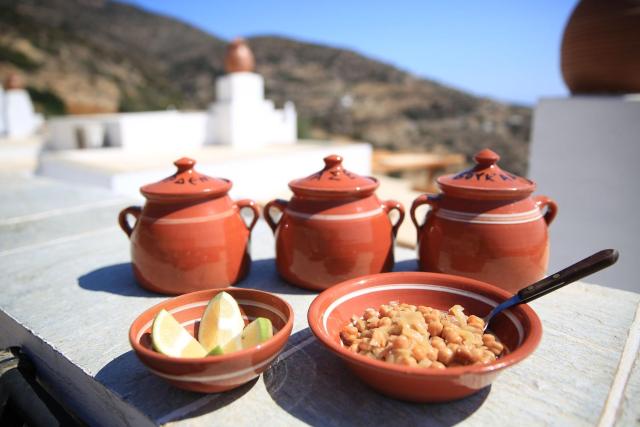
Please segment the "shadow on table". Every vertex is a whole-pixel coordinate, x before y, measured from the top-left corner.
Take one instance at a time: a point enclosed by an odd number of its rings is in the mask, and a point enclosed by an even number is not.
[[[453,425],[467,418],[481,406],[490,392],[490,387],[484,388],[474,395],[454,402],[438,404],[422,404],[405,402],[386,397],[374,391],[360,381],[339,358],[324,348],[322,344],[314,338],[308,328],[293,335],[290,339],[290,345],[300,348],[283,360],[279,361],[263,374],[266,387],[274,401],[287,412],[304,422],[313,425]]]
[[[318,293],[310,290],[306,290],[292,285],[282,279],[277,272],[274,257],[268,259],[254,260],[251,265],[249,275],[239,282],[236,286],[257,289],[281,294],[300,295],[314,295]]]
[[[249,275],[235,286],[258,289],[282,294],[299,295],[315,295],[319,293],[318,291],[307,290],[293,285],[282,279],[277,272],[274,257],[269,259],[253,260]],[[420,271],[416,259],[402,261],[396,262],[393,271]]]
[[[89,290],[107,292],[127,296],[155,296],[159,295],[145,290],[138,285],[134,277],[131,263],[121,263],[100,268],[92,271],[79,277],[78,280],[80,287]]]
[[[81,287],[88,290],[107,292],[127,296],[157,296],[158,294],[145,290],[138,285],[134,277],[131,263],[121,263],[99,268],[79,277],[78,282]],[[292,285],[283,280],[277,273],[274,258],[253,260],[250,270],[249,275],[237,284],[238,287],[252,288],[281,294],[298,295],[314,295],[319,292],[303,289]],[[417,260],[398,261],[395,265],[394,271],[418,271]]]
[[[158,296],[159,294],[147,291],[139,286],[134,277],[131,263],[121,263],[99,268],[79,277],[78,282],[81,287],[88,290],[108,292],[126,296]],[[282,294],[301,295],[312,295],[318,293],[296,287],[282,280],[275,269],[275,258],[252,261],[249,275],[234,286],[258,289]]]
[[[393,271],[398,272],[420,271],[420,270],[417,259],[410,259],[412,260],[408,260],[400,261],[396,262]]]
[[[231,403],[245,394],[256,384],[257,378],[238,388],[226,392],[206,394],[186,391],[177,388],[150,373],[147,369],[138,359],[133,351],[128,351],[105,365],[94,378],[128,403],[139,410],[158,424],[162,424],[172,421],[196,417],[219,409]]]

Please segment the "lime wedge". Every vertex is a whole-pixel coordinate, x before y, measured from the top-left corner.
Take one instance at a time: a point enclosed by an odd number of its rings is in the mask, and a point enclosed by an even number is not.
[[[244,321],[239,306],[233,297],[229,294],[225,292],[220,292],[211,300],[206,308],[200,323],[198,334],[198,340],[207,352],[211,352],[216,346],[220,346],[224,353],[228,353],[242,348],[241,336],[244,325]]]
[[[223,348],[218,345],[219,346],[214,347],[207,355],[207,356],[220,355],[224,354]]]
[[[203,357],[207,354],[204,349],[192,335],[168,312],[164,308],[155,316],[152,326],[152,331],[151,336],[153,348],[158,352],[166,355],[175,357],[196,358]]]
[[[246,327],[242,333],[242,347],[246,349],[257,345],[265,341],[273,336],[273,329],[271,321],[268,318],[258,317],[248,325]]]

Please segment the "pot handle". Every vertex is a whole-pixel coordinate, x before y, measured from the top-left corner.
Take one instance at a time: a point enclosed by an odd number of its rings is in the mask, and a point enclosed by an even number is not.
[[[272,230],[274,235],[279,224],[279,220],[277,223],[271,215],[271,208],[274,208],[283,213],[288,204],[288,201],[281,199],[274,199],[265,205],[263,214],[266,221]]]
[[[396,236],[400,226],[404,219],[405,213],[404,206],[400,202],[393,200],[389,200],[382,202],[382,208],[388,216],[391,211],[396,210],[398,211],[399,216],[395,224],[392,225],[393,236]]]
[[[251,209],[253,213],[253,217],[247,227],[249,231],[252,231],[260,215],[260,212],[256,202],[250,199],[242,199],[235,202],[238,207],[238,211],[247,208]]]
[[[419,234],[422,228],[426,224],[426,220],[421,224],[418,223],[416,216],[416,211],[418,207],[424,204],[428,204],[431,208],[427,215],[427,217],[437,208],[440,200],[440,195],[422,194],[416,198],[413,202],[411,207],[410,212],[411,219]]]
[[[558,207],[556,203],[550,197],[540,195],[533,198],[536,206],[542,210],[546,207],[547,209],[544,215],[544,219],[547,225],[550,225],[556,216],[558,211]]]
[[[134,229],[137,224],[139,217],[142,211],[142,208],[138,206],[129,206],[121,211],[119,214],[118,219],[119,224],[123,231],[130,237]],[[136,221],[133,226],[130,225],[127,216],[131,215],[135,217]]]

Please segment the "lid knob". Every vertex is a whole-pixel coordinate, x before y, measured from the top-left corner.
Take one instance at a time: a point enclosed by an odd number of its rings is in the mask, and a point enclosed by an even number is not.
[[[175,161],[174,164],[178,169],[178,173],[181,173],[192,169],[196,162],[196,161],[190,158],[184,157]]]
[[[335,154],[326,157],[323,159],[325,163],[325,169],[328,169],[341,168],[343,159],[342,156],[336,155]]]
[[[474,156],[476,163],[482,166],[489,166],[495,164],[501,158],[498,154],[493,151],[489,149],[483,149]]]

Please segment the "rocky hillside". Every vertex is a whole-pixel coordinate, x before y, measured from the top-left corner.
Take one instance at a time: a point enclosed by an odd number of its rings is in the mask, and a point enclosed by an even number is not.
[[[0,77],[17,70],[26,78],[32,96],[47,114],[84,113],[162,109],[172,106],[185,109],[203,108],[215,98],[215,78],[223,72],[223,58],[226,41],[171,18],[157,15],[127,4],[101,0],[0,0]],[[299,112],[301,137],[357,139],[371,142],[375,147],[393,150],[427,150],[461,152],[470,156],[481,147],[490,147],[502,154],[504,166],[519,174],[526,173],[531,109],[501,103],[471,95],[410,74],[394,67],[349,51],[277,37],[256,37],[248,40],[256,57],[257,69],[266,79],[267,95],[280,105],[286,100],[294,101]]]

